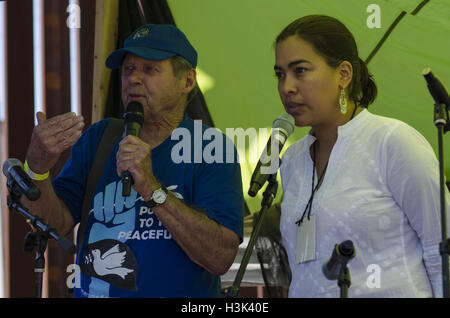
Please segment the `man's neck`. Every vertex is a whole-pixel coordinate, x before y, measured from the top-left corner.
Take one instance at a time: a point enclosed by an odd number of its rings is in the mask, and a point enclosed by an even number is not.
[[[184,115],[184,107],[178,108],[172,112],[168,113],[161,114],[157,119],[151,119],[145,120],[140,134],[140,139],[150,145],[152,149],[156,147],[165,141],[180,124],[182,122]]]

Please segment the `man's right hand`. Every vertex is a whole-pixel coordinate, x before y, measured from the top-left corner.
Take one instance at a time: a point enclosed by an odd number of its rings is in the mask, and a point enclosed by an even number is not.
[[[63,151],[73,146],[81,135],[84,127],[84,118],[73,113],[67,113],[47,119],[45,113],[39,111],[36,115],[38,121],[38,125],[34,127],[29,147],[27,152],[26,159],[31,170],[39,174],[43,174],[50,170],[56,163]]]

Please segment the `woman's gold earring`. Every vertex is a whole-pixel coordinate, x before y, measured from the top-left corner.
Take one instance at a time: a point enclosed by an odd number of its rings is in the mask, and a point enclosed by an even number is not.
[[[340,98],[339,100],[340,110],[342,114],[346,114],[347,110],[347,103],[345,94],[345,90],[343,89],[341,89]]]

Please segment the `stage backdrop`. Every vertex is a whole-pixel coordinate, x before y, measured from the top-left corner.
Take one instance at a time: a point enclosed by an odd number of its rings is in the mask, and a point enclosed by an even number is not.
[[[292,21],[302,16],[312,14],[323,14],[332,16],[343,22],[355,36],[361,59],[368,61],[369,71],[374,75],[378,88],[378,99],[368,108],[373,113],[402,120],[421,132],[437,152],[437,131],[433,123],[433,102],[421,72],[426,67],[430,67],[435,75],[445,84],[450,85],[450,27],[449,23],[450,7],[448,0],[421,1],[417,0],[343,0],[339,1],[331,0],[310,1],[290,0],[277,1],[269,0],[231,0],[223,1],[195,0],[189,1],[167,0],[176,23],[187,35],[199,53],[198,65],[200,78],[200,85],[215,126],[225,132],[227,128],[271,127],[273,120],[284,111],[278,95],[277,84],[273,69],[274,55],[273,42],[281,30]],[[242,165],[244,188],[246,194],[248,190],[250,177],[255,165],[247,160]],[[446,151],[445,155],[446,177],[450,180],[450,134],[446,134],[444,141]],[[261,192],[258,198],[245,197],[252,213],[260,209]],[[296,128],[293,136],[288,139],[288,146],[308,133],[308,128]],[[257,150],[257,145],[253,144],[243,149],[239,149],[241,157],[248,157]],[[276,201],[282,197],[280,191]]]

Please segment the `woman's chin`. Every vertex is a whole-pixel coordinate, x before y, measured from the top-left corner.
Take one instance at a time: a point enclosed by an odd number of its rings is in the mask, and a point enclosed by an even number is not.
[[[306,116],[293,116],[294,120],[295,126],[300,127],[312,126],[311,125],[311,121],[306,118],[304,117]]]

